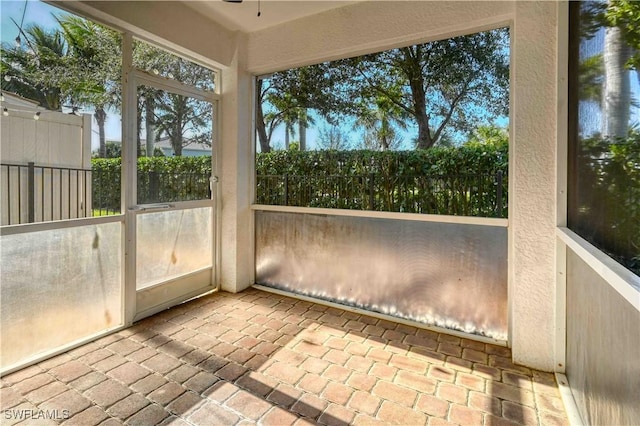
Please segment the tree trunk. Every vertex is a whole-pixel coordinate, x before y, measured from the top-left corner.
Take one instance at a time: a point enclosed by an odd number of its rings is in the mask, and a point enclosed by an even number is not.
[[[258,138],[260,146],[260,151],[264,153],[270,152],[269,138],[267,136],[266,125],[265,125],[263,108],[261,96],[256,96],[256,130],[258,134]],[[257,79],[257,84],[256,91],[260,95],[262,92],[263,79]]]
[[[174,156],[182,156],[182,140],[181,136],[176,138],[171,138],[171,142],[174,153]]]
[[[381,116],[380,132],[381,134],[381,151],[385,151],[389,150],[390,146],[390,140],[392,135],[391,125],[383,112]]]
[[[155,139],[155,124],[154,115],[155,103],[153,95],[150,92],[145,99],[145,108],[146,112],[145,117],[146,141],[146,157],[154,157]]]
[[[426,95],[424,87],[424,80],[422,76],[419,72],[413,72],[412,74],[408,74],[413,102],[413,114],[418,125],[418,137],[416,147],[418,149],[427,149],[433,146],[436,141],[432,138],[426,106]]]
[[[435,140],[432,139],[430,131],[429,123],[426,114],[422,113],[415,117],[418,125],[418,137],[416,147],[418,149],[427,149],[431,147],[435,144]]]
[[[137,121],[136,132],[136,144],[137,148],[136,152],[137,158],[141,158],[141,133],[143,117],[142,110],[140,106],[139,101],[141,94],[139,91],[138,96],[138,102],[136,102],[136,117]]]
[[[99,131],[99,158],[106,158],[106,142],[105,125],[107,116],[106,111],[101,107],[97,107],[94,116],[98,125]]]
[[[289,122],[285,122],[285,149],[288,150],[289,150],[290,142],[290,124]]]
[[[618,27],[610,27],[605,30],[605,46],[603,55],[605,74],[603,105],[603,135],[613,137],[626,137],[628,133],[628,128],[630,116],[630,81],[628,72],[625,68],[625,64],[630,57],[631,51],[625,42],[622,32]]]
[[[299,120],[299,151],[306,151],[306,135],[307,115],[307,111],[305,107],[301,113]]]
[[[176,120],[173,124],[173,131],[169,135],[169,139],[171,142],[171,146],[173,149],[173,155],[177,157],[182,157],[182,147],[184,144],[183,128],[182,121],[177,117]]]
[[[182,156],[183,144],[183,137],[182,126],[181,122],[177,121],[172,124],[174,128],[172,134],[169,135],[172,147],[174,152],[174,156]]]

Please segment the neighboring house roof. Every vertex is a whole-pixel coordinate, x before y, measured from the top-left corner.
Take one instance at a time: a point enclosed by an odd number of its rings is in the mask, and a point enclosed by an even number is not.
[[[189,143],[183,146],[183,150],[187,150],[196,152],[211,153],[211,147],[205,144],[197,143]],[[165,137],[156,142],[155,146],[163,150],[168,150],[172,151],[173,149],[171,143],[169,139]]]
[[[183,146],[183,151],[188,151],[210,155],[211,153],[211,146],[205,144],[199,143],[189,143]],[[155,142],[155,147],[160,149],[166,152],[173,152],[173,148],[170,141],[168,137],[166,137]],[[107,143],[121,144],[121,141],[117,140],[107,140]],[[142,140],[141,142],[144,146],[145,142],[146,141]]]
[[[40,109],[44,110],[46,108],[42,108],[39,106],[39,102],[26,98],[12,92],[2,91],[2,96],[4,97],[3,106],[5,105],[9,108],[13,107],[24,108],[36,109]]]

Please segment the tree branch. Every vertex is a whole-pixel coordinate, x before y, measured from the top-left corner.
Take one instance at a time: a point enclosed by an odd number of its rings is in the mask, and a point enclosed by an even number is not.
[[[356,69],[360,74],[367,82],[371,88],[386,96],[390,101],[403,110],[414,117],[416,112],[396,100],[394,95],[388,92],[388,91],[377,85],[358,67]]]

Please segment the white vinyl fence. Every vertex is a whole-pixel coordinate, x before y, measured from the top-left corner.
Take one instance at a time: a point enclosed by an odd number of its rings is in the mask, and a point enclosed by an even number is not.
[[[41,110],[37,121],[34,117],[36,110],[30,111],[21,106],[13,108],[8,102],[3,102],[3,107],[7,107],[9,114],[0,116],[0,225],[8,225],[75,218],[91,216],[91,115],[87,114],[80,116],[51,111]]]

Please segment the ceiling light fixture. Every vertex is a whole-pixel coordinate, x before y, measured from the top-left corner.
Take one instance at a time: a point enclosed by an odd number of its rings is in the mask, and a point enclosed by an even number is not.
[[[241,3],[244,1],[242,0],[223,0],[224,2],[231,3]],[[260,17],[261,15],[261,2],[262,1],[258,0],[258,9],[257,16]]]

